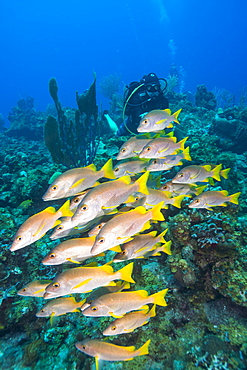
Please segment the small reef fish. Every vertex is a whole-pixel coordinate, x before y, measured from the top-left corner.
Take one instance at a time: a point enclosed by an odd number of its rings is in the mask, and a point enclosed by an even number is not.
[[[193,194],[198,195],[203,192],[203,191],[207,186],[208,185],[199,186],[191,184],[186,184],[174,183],[170,180],[163,184],[158,190],[167,191],[172,193],[172,196],[182,195],[182,194],[186,195]]]
[[[102,209],[108,209],[113,210],[122,203],[126,201],[129,195],[137,191],[144,194],[148,194],[148,192],[146,184],[149,176],[149,172],[145,172],[140,178],[133,183],[131,180],[130,176],[124,176],[116,180],[103,183],[92,189],[88,193],[78,207],[77,210],[72,218],[72,221],[83,222],[87,222],[95,218]]]
[[[241,193],[241,192],[236,193],[231,195],[228,195],[228,193],[225,189],[221,191],[207,191],[201,194],[192,201],[189,205],[190,208],[204,208],[208,210],[212,210],[211,206],[212,207],[221,206],[227,206],[226,202],[231,202],[235,204],[238,204],[238,198]]]
[[[111,179],[116,179],[112,169],[112,159],[109,159],[101,169],[98,172],[94,164],[85,167],[79,168],[75,168],[67,171],[57,177],[52,183],[44,195],[43,198],[44,201],[53,200],[72,196],[76,195],[81,192],[90,187],[97,185],[97,180],[103,177]]]
[[[180,170],[172,180],[173,183],[192,184],[196,182],[205,182],[209,181],[210,178],[213,178],[217,180],[217,181],[221,181],[220,174],[222,166],[222,164],[220,164],[216,166],[216,167],[212,169],[212,166],[208,165],[203,166],[193,165],[187,166]]]
[[[23,296],[39,297],[43,297],[43,296],[45,292],[45,288],[53,281],[49,280],[36,280],[29,283],[24,287],[17,292],[18,295]]]
[[[122,145],[116,158],[118,160],[120,160],[133,157],[137,157],[138,155],[142,150],[145,145],[147,145],[148,142],[151,141],[151,138],[144,138],[140,139],[135,136],[133,137],[132,137],[128,140]]]
[[[88,316],[98,317],[105,316],[122,317],[126,313],[134,310],[143,309],[147,309],[147,304],[154,303],[152,304],[163,306],[168,306],[164,298],[168,290],[169,289],[165,289],[154,294],[149,296],[147,291],[143,290],[122,292],[113,293],[109,293],[102,296],[91,302],[89,307],[82,311],[83,315]]]
[[[127,241],[135,234],[151,227],[149,220],[153,220],[164,221],[164,217],[160,210],[163,206],[163,202],[161,202],[148,211],[142,206],[137,207],[130,211],[122,214],[118,215],[107,222],[102,228],[97,236],[94,244],[91,250],[92,254],[98,254],[111,248]]]
[[[111,266],[107,264],[102,266],[92,267],[83,267],[71,268],[64,271],[54,278],[51,284],[46,287],[46,292],[44,296],[45,299],[53,298],[70,294],[79,293],[84,293],[89,292],[98,287],[111,284],[114,285],[113,280],[123,280],[128,282],[135,283],[131,276],[133,268],[133,263],[130,263],[121,269],[115,272]]]
[[[118,178],[126,175],[133,176],[139,173],[144,172],[145,172],[145,169],[149,163],[145,160],[136,159],[136,160],[129,161],[127,162],[123,162],[116,165],[113,170],[116,177]]]
[[[155,316],[156,314],[155,310],[157,305],[153,305],[152,309],[147,308],[146,310],[136,311],[125,314],[122,318],[118,318],[116,319],[103,331],[103,335],[107,336],[112,335],[116,335],[130,333],[134,331],[135,329],[144,325],[148,322],[150,318]]]
[[[148,348],[150,341],[149,339],[141,348],[137,349],[133,346],[121,346],[106,342],[101,340],[93,339],[86,339],[81,342],[77,342],[75,345],[78,350],[90,356],[95,357],[96,365],[96,370],[100,369],[98,363],[99,360],[112,361],[126,361],[131,360],[135,357],[148,354]]]
[[[87,296],[86,300],[82,306],[81,307],[81,311],[82,311],[88,307],[89,307],[92,301],[105,294],[122,291],[123,290],[128,290],[130,287],[130,283],[123,281],[118,281],[115,286],[106,286],[100,287],[96,289],[88,296]]]
[[[83,301],[77,302],[76,301],[74,297],[61,297],[63,298],[58,298],[50,301],[43,306],[41,310],[36,313],[37,318],[38,317],[50,317],[63,315],[67,313],[74,312],[80,312],[79,308],[82,306],[85,301],[85,298]]]
[[[172,114],[170,109],[166,109],[164,110],[153,110],[143,116],[137,129],[138,132],[155,132],[163,130],[163,129],[173,127],[172,121],[173,122],[175,122],[179,124],[178,117],[182,109],[180,109],[174,113]]]
[[[58,265],[69,262],[74,263],[79,263],[91,257],[92,257],[91,250],[95,240],[95,237],[87,237],[85,238],[80,238],[70,239],[63,242],[54,247],[52,250],[41,262],[45,265]]]
[[[144,207],[147,209],[149,209],[157,204],[161,202],[163,202],[163,204],[162,208],[167,209],[168,205],[172,205],[176,207],[177,208],[181,208],[181,203],[186,196],[187,198],[187,195],[179,195],[175,197],[172,197],[172,193],[165,191],[160,191],[162,190],[148,188],[149,192],[149,194],[145,196]],[[127,202],[132,203],[130,202],[135,202],[140,199],[141,199],[139,195],[134,196],[132,195],[128,198]]]
[[[70,203],[68,199],[57,212],[54,207],[49,207],[38,213],[28,218],[21,226],[18,230],[14,237],[14,240],[10,248],[11,251],[15,251],[19,249],[23,248],[33,243],[43,237],[46,233],[49,230],[61,223],[58,219],[62,217],[68,216],[72,216],[74,214],[70,211],[69,206]]]
[[[184,151],[184,145],[187,139],[187,137],[182,140],[178,142],[175,141],[177,141],[176,137],[157,137],[152,140],[145,146],[143,148],[139,155],[139,158],[163,158],[168,155],[173,154],[177,151],[180,150]]]
[[[146,169],[151,172],[156,171],[161,171],[168,170],[175,166],[183,165],[183,164],[182,160],[186,160],[191,161],[191,158],[189,152],[189,147],[186,147],[183,152],[179,154],[169,155],[164,158],[156,158],[151,160]]]
[[[157,236],[156,237],[157,231],[153,231],[149,233],[145,234],[140,234],[133,237],[133,239],[121,245],[121,252],[116,254],[114,258],[113,257],[113,262],[121,262],[121,261],[145,257],[147,253],[156,248],[157,243],[163,243],[168,244],[167,247],[168,254],[171,254],[170,247],[171,242],[167,243],[164,237],[168,229],[167,229]]]

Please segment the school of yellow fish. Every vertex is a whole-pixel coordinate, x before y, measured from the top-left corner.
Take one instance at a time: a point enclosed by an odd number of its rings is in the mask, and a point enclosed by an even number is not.
[[[57,210],[53,207],[49,207],[27,219],[18,230],[9,250],[16,251],[30,245],[44,236],[49,230],[54,229],[50,237],[55,239],[88,232],[88,236],[65,240],[55,246],[42,261],[43,265],[77,264],[76,267],[67,268],[52,280],[37,280],[30,282],[17,293],[21,295],[50,299],[36,315],[38,317],[52,317],[74,312],[81,312],[86,316],[111,316],[116,319],[102,332],[104,336],[128,333],[145,324],[156,315],[156,306],[166,306],[165,296],[167,289],[149,295],[146,290],[130,290],[130,285],[135,283],[132,277],[134,262],[129,263],[119,270],[114,270],[111,264],[119,262],[158,256],[162,253],[171,254],[171,242],[164,239],[167,230],[163,230],[158,236],[157,230],[152,230],[152,223],[165,220],[162,211],[170,205],[180,208],[184,198],[194,196],[188,208],[205,208],[209,210],[216,206],[226,206],[228,201],[237,204],[240,193],[228,195],[227,191],[204,191],[207,185],[201,186],[202,182],[220,181],[221,177],[226,178],[230,169],[222,169],[222,165],[191,165],[183,167],[172,180],[165,182],[157,189],[150,182],[150,172],[168,170],[174,166],[179,166],[190,160],[189,146],[185,148],[186,138],[178,142],[173,132],[165,135],[164,128],[173,126],[172,121],[177,123],[180,110],[172,114],[170,110],[151,111],[143,117],[137,130],[143,134],[132,137],[123,144],[116,158],[120,162],[113,168],[112,159],[108,160],[98,172],[94,164],[85,167],[68,170],[56,178],[48,188],[43,197],[44,201],[70,198]],[[97,339],[87,339],[75,344],[77,349],[95,358],[97,367],[99,359],[110,361],[130,360],[137,356],[148,354],[149,339],[141,348],[119,346]],[[104,256],[108,249],[117,252],[112,262],[97,266],[95,262],[82,266],[77,266],[84,261],[95,256]],[[86,299],[77,303],[72,294],[92,292]]]

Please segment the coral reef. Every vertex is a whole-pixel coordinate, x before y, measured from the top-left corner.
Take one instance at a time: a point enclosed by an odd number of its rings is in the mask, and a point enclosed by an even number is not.
[[[247,257],[246,247],[247,239],[247,208],[246,151],[240,135],[236,135],[238,120],[244,128],[247,119],[246,106],[240,106],[215,112],[215,98],[203,88],[198,88],[197,102],[195,108],[186,94],[168,92],[172,111],[183,108],[179,127],[175,129],[177,136],[188,135],[193,163],[222,163],[224,168],[230,167],[229,178],[208,187],[227,190],[231,193],[241,191],[240,204],[208,210],[193,210],[188,207],[188,200],[184,200],[181,209],[172,207],[163,211],[166,219],[159,226],[159,232],[168,227],[167,240],[172,240],[172,256],[165,255],[136,260],[133,277],[136,282],[136,289],[147,289],[150,294],[168,287],[167,307],[158,307],[156,316],[146,325],[129,334],[108,340],[121,345],[134,345],[138,347],[151,337],[150,354],[122,363],[106,363],[102,368],[113,369],[171,369],[175,370],[228,369],[244,370],[247,366],[247,307],[246,279]],[[0,342],[1,348],[0,367],[16,370],[43,369],[89,369],[94,360],[77,351],[74,344],[86,337],[99,337],[112,319],[107,317],[95,318],[85,317],[79,311],[58,317],[52,327],[46,318],[38,318],[34,315],[43,305],[43,298],[21,297],[16,294],[28,281],[38,279],[50,279],[63,270],[62,266],[42,266],[41,261],[54,245],[48,235],[23,250],[10,253],[9,246],[17,228],[31,215],[45,208],[42,198],[52,174],[66,170],[61,160],[54,164],[49,151],[42,140],[35,132],[41,132],[46,119],[49,125],[56,125],[56,133],[65,117],[68,123],[76,117],[81,123],[87,115],[85,108],[88,96],[77,95],[78,107],[77,114],[74,109],[60,107],[57,95],[57,84],[52,80],[50,91],[57,108],[57,118],[47,118],[50,112],[37,112],[25,101],[17,104],[11,116],[11,128],[0,133],[1,144],[0,153],[1,162],[0,229],[1,250],[0,257],[0,301],[2,314],[0,320]],[[99,169],[110,156],[114,159],[125,138],[108,135],[102,136],[93,162]],[[172,178],[177,169],[172,169],[162,174],[162,181]],[[33,123],[32,136],[27,134],[32,125],[30,117]],[[51,205],[60,206],[62,201],[57,201]],[[96,111],[92,110],[88,114],[91,118]],[[76,295],[77,301],[85,295]],[[23,124],[19,131],[18,121]],[[90,118],[86,125],[91,126]],[[230,130],[222,130],[227,126]]]

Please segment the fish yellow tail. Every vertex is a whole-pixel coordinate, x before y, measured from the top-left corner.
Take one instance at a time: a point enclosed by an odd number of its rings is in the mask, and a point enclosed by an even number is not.
[[[133,264],[133,262],[129,264],[124,267],[115,273],[120,275],[120,279],[121,279],[128,282],[132,283],[136,283],[135,282],[132,278],[131,276],[133,269],[134,262]]]
[[[168,229],[169,228],[165,229],[162,233],[158,235],[156,239],[158,239],[158,242],[165,243],[166,243],[166,240],[164,239],[164,235],[167,233]]]
[[[155,220],[160,221],[164,221],[165,219],[162,213],[161,214],[161,209],[163,206],[164,201],[163,203],[163,201],[159,203],[153,207],[150,211],[152,214],[152,219]]]
[[[228,168],[220,171],[220,175],[226,179],[228,178],[228,174],[230,170],[230,168]]]
[[[167,304],[164,297],[165,297],[166,293],[167,293],[168,289],[165,289],[161,291],[150,296],[151,300],[152,298],[152,303],[156,304],[157,305],[163,306],[167,306]]]
[[[202,186],[196,187],[195,192],[196,195],[198,195],[202,193],[207,186],[208,185],[204,185]]]
[[[183,152],[184,158],[186,160],[191,161],[192,160],[190,154],[189,150],[190,152],[190,147],[189,146],[185,148]]]
[[[152,308],[151,308],[149,312],[150,316],[151,317],[155,317],[156,315],[156,305],[154,304]]]
[[[173,121],[179,124],[181,123],[178,121],[178,117],[180,113],[182,110],[183,109],[180,109],[173,114],[174,120]]]
[[[103,176],[110,179],[116,179],[116,177],[113,171],[112,160],[112,158],[110,158],[101,169],[100,171],[103,171],[104,175]]]
[[[235,204],[238,204],[238,198],[241,193],[242,192],[237,192],[239,193],[232,194],[229,198],[229,202],[231,202]]]
[[[212,173],[212,177],[218,181],[221,181],[220,175],[221,167],[222,169],[222,164],[217,165],[213,170]]]
[[[180,144],[179,150],[180,148],[184,153],[185,150],[184,145],[186,141],[188,138],[189,137],[186,137],[180,141],[179,142],[178,144]]]
[[[151,341],[152,340],[148,340],[144,345],[137,350],[138,352],[138,354],[139,356],[148,354],[149,353],[148,351],[148,347]]]
[[[186,196],[187,198],[187,195],[180,195],[178,196],[173,198],[173,202],[172,205],[178,208],[181,208],[181,203]]]
[[[70,209],[70,200],[67,200],[60,208],[57,212],[61,213],[61,216],[58,218],[63,217],[72,217],[74,215],[72,211]]]
[[[136,180],[137,185],[138,183],[138,192],[148,195],[149,193],[147,186],[147,183],[149,175],[149,171],[146,171],[138,180]]]

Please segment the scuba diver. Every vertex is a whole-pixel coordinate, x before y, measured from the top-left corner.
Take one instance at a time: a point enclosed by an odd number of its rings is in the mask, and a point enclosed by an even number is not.
[[[168,99],[164,96],[164,92],[167,87],[167,81],[162,78],[158,78],[155,73],[149,73],[148,75],[144,75],[140,82],[135,81],[131,82],[129,86],[127,86],[124,98],[123,115],[123,122],[116,133],[117,136],[121,136],[131,134],[136,134],[139,123],[143,114],[155,109],[165,109],[169,107]],[[164,85],[163,83],[162,86],[160,81],[164,81]],[[124,117],[127,116],[127,119]]]

